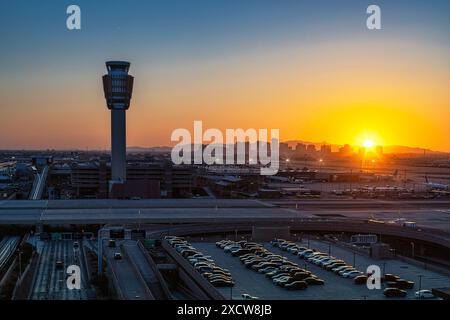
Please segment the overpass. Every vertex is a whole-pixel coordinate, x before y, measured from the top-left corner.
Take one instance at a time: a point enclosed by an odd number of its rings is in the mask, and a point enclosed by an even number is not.
[[[300,210],[293,210],[289,207],[294,206],[294,201],[284,203],[253,200],[203,199],[163,199],[141,200],[120,200],[106,199],[102,200],[12,200],[0,201],[0,225],[19,225],[84,224],[133,223],[180,223],[211,222],[216,223],[221,221],[236,222],[279,221],[288,221],[301,217],[313,217],[322,212],[326,214],[339,214],[365,212],[367,216],[376,211],[385,210],[397,211],[420,210],[446,210],[450,212],[450,201],[445,200],[413,201],[348,200],[303,200],[295,201],[295,208]]]
[[[343,232],[364,232],[390,235],[409,238],[438,244],[450,248],[450,232],[433,228],[410,229],[384,223],[367,223],[371,215],[376,211],[391,210],[397,215],[397,210],[419,210],[419,215],[428,214],[428,210],[441,210],[450,212],[450,201],[444,200],[412,201],[348,200],[300,200],[294,202],[302,210],[294,210],[290,208],[283,208],[269,201],[209,199],[164,199],[142,200],[55,200],[49,201],[9,200],[0,202],[0,225],[65,225],[76,224],[80,225],[97,224],[143,224],[147,223],[160,224],[191,224],[196,223],[223,228],[227,225],[242,226],[284,224],[294,225],[300,230]],[[348,209],[354,205],[358,209]],[[447,213],[443,213],[443,217],[447,218]],[[289,206],[294,203],[290,199]]]

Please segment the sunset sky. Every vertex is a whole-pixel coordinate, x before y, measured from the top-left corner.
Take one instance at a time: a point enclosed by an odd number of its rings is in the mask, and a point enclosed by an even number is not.
[[[134,96],[127,117],[127,142],[129,146],[169,145],[171,132],[177,128],[192,128],[193,120],[202,120],[206,128],[278,128],[282,140],[298,139],[319,142],[361,144],[368,138],[381,145],[403,145],[450,151],[450,0],[347,1],[257,0],[213,0],[109,1],[0,0],[0,149],[69,148],[107,149],[110,145],[110,115],[105,104],[101,82],[106,60],[127,60],[131,62],[130,72],[135,78]],[[77,31],[66,30],[66,7],[77,3],[82,9],[82,29]],[[369,4],[378,4],[382,11],[382,30],[371,31],[366,28],[366,9]]]

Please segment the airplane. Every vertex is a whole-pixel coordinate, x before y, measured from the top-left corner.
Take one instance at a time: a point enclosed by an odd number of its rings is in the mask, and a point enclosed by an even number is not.
[[[426,183],[425,184],[427,188],[427,190],[431,191],[434,190],[442,190],[447,191],[445,190],[450,190],[450,185],[443,184],[439,183],[429,182],[428,178],[429,177],[425,176]]]

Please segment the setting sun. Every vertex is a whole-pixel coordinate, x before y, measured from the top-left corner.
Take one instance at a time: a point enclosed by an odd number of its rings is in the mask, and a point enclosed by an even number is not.
[[[375,144],[374,143],[372,140],[366,139],[363,143],[363,145],[364,147],[369,149],[374,147]]]

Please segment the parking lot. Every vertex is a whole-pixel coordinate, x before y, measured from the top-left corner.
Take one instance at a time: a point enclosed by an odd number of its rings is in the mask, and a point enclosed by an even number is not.
[[[325,281],[325,285],[319,286],[310,285],[307,289],[290,291],[274,285],[270,279],[259,273],[247,268],[241,263],[239,258],[225,252],[213,243],[193,243],[193,245],[204,253],[211,256],[218,264],[230,270],[235,282],[234,288],[217,288],[226,298],[241,299],[244,293],[263,299],[297,299],[320,300],[333,300],[342,299],[346,300],[367,299],[387,299],[383,294],[383,290],[370,290],[364,285],[355,285],[352,279],[343,278],[336,274],[306,261],[293,254],[274,247],[267,243],[263,245],[275,254],[280,254],[301,267],[307,269]],[[406,299],[414,299],[414,292],[419,289],[419,275],[421,275],[421,289],[429,289],[450,286],[450,277],[397,260],[377,260],[356,254],[347,249],[331,246],[331,255],[344,260],[349,264],[353,264],[353,259],[358,270],[365,272],[368,265],[379,265],[382,273],[385,267],[385,272],[398,275],[404,279],[414,281],[415,285],[414,289],[407,290],[408,294]],[[329,244],[315,240],[310,240],[309,244],[311,248],[327,253],[330,249]],[[306,241],[297,243],[303,246],[307,246]],[[403,299],[401,298],[388,298],[392,299]]]

